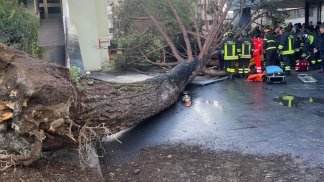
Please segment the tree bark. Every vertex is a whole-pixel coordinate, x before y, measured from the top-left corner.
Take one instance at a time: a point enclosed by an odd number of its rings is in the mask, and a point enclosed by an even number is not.
[[[203,66],[203,62],[197,59],[179,64],[167,73],[144,81],[132,83],[111,83],[90,78],[82,78],[79,84],[84,88],[80,90],[76,84],[71,82],[69,70],[59,65],[51,64],[3,45],[0,45],[0,124],[6,128],[0,134],[0,138],[1,150],[5,149],[12,150],[12,143],[4,140],[5,136],[13,135],[12,142],[21,139],[23,146],[29,143],[31,150],[30,155],[25,157],[21,156],[15,158],[18,161],[24,161],[23,164],[28,165],[37,159],[45,143],[49,144],[71,142],[76,144],[83,141],[78,139],[83,128],[102,128],[100,126],[104,126],[109,130],[109,134],[113,134],[122,130],[129,128],[146,119],[164,110],[177,101],[180,94],[185,88],[188,83],[200,72]],[[12,156],[0,154],[0,159],[5,159]],[[12,113],[12,115],[5,115],[5,113]],[[20,149],[13,149],[16,151]]]

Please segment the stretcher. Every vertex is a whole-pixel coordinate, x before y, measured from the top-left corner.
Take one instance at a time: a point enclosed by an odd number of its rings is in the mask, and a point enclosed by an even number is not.
[[[283,70],[278,66],[267,66],[266,69],[265,81],[267,84],[274,83],[286,83],[286,76]]]
[[[317,81],[312,75],[306,74],[298,74],[298,79],[304,83],[316,83]]]

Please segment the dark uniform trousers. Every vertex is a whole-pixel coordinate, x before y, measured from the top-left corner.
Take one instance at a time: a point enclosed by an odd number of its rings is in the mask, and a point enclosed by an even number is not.
[[[281,36],[280,41],[280,43],[278,47],[278,48],[281,52],[281,57],[282,61],[281,62],[281,66],[286,73],[289,74],[291,70],[291,68],[295,66],[296,61],[295,58],[294,39],[293,35],[290,34],[292,33],[286,32]]]
[[[266,66],[279,65],[278,61],[277,52],[277,43],[276,39],[278,39],[273,35],[269,33],[270,34],[266,34],[264,40],[263,44],[263,48],[265,51],[265,56]]]
[[[277,49],[269,49],[271,50],[266,50],[265,56],[266,62],[266,66],[276,65],[279,66],[279,63],[277,59]]]

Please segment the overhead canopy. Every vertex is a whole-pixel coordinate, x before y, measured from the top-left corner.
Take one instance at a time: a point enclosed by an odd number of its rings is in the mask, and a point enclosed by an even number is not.
[[[253,5],[264,2],[268,2],[271,6],[273,6],[277,8],[302,8],[304,7],[306,2],[310,4],[311,5],[315,5],[320,2],[324,2],[324,0],[270,0],[266,1],[262,0],[252,0],[250,1],[253,8]],[[233,2],[239,3],[239,0],[237,0]]]
[[[318,3],[319,2],[324,2],[324,0],[272,0],[274,4],[273,5],[279,8],[300,8],[305,6],[305,2],[308,2],[310,4],[314,4],[314,5]]]
[[[310,20],[314,22],[320,21],[324,20],[323,6],[324,0],[266,0],[268,1],[260,0],[250,0],[248,5],[247,5],[246,9],[250,9],[259,8],[257,5],[261,4],[266,2],[270,7],[268,8],[280,9],[287,10],[296,8],[305,8],[305,17],[304,15],[305,21],[303,22],[309,22]],[[240,22],[246,20],[244,19],[248,19],[250,15],[247,13],[245,15],[240,17]],[[235,0],[234,3],[238,3],[241,1],[239,0]],[[314,6],[316,6],[317,10],[318,11],[314,11]],[[233,11],[237,10],[234,6]],[[312,13],[311,20],[310,17],[310,13]],[[301,21],[300,18],[299,21]]]

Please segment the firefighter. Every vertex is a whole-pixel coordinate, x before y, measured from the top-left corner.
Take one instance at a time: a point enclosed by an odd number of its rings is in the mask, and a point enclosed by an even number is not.
[[[300,59],[305,59],[306,58],[305,49],[305,40],[306,40],[304,36],[305,34],[302,30],[301,34],[300,45],[300,50],[301,56],[300,54]]]
[[[266,66],[277,65],[278,65],[277,56],[277,52],[276,39],[277,39],[275,35],[271,33],[271,29],[270,28],[266,28],[265,30],[264,28],[264,32],[263,47],[264,51],[265,49],[265,54]]]
[[[249,72],[249,64],[253,54],[254,50],[254,46],[253,44],[251,36],[250,38],[247,31],[244,31],[242,35],[242,39],[239,42],[239,47],[240,45],[239,52],[239,75],[241,78],[246,77],[248,76]]]
[[[261,34],[257,33],[253,36],[255,37],[252,39],[254,45],[254,49],[253,56],[255,63],[257,71],[257,73],[261,73],[262,71],[261,63],[262,59],[263,51],[263,39],[261,38]]]
[[[276,65],[281,67],[281,61],[282,63],[281,54],[280,56],[278,48],[280,43],[280,39],[283,33],[283,31],[281,27],[279,26],[275,29],[274,33],[275,33],[276,40],[277,54],[278,65]]]
[[[281,66],[287,75],[290,75],[291,71],[291,67],[295,65],[294,54],[295,54],[295,50],[294,37],[289,30],[289,28],[285,25],[283,25],[283,33],[281,37],[280,38],[279,47],[278,45],[279,53],[281,56]]]
[[[303,48],[304,44],[303,46],[302,35],[303,35],[300,28],[299,28],[298,24],[295,24],[293,30],[293,34],[295,42],[295,59],[298,60],[299,60],[303,57],[301,57],[303,52]]]
[[[224,64],[226,70],[230,80],[233,80],[233,75],[235,71],[234,65],[235,67],[235,61],[238,61],[238,57],[239,47],[238,41],[234,38],[234,32],[230,31],[227,34],[227,38],[223,41],[222,45],[222,49]]]
[[[318,27],[320,28],[319,30],[319,34],[316,38],[315,43],[315,52],[318,52],[319,54],[319,58],[317,60],[318,63],[320,63],[321,69],[321,73],[323,73],[324,75],[324,61],[323,63],[324,59],[324,24],[322,24]]]
[[[303,53],[302,57],[305,57],[306,60],[309,61],[312,69],[315,69],[317,60],[316,62],[317,53],[313,51],[315,47],[315,36],[308,30],[307,29],[304,35],[304,55]]]

